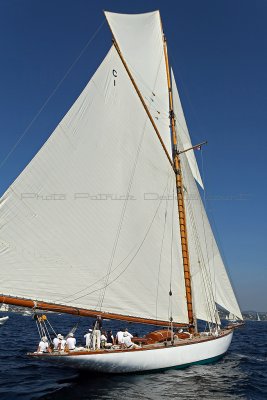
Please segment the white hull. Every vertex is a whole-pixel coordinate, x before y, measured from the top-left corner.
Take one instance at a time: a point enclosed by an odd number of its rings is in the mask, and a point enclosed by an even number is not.
[[[5,317],[0,318],[0,325],[2,325],[10,318],[7,316]]]
[[[126,373],[148,371],[179,367],[202,362],[214,361],[221,356],[225,354],[229,347],[232,339],[233,331],[211,340],[203,340],[196,342],[189,342],[167,347],[141,349],[115,352],[111,351],[95,353],[90,352],[87,354],[75,354],[75,351],[69,355],[38,355],[38,356],[63,365],[80,369],[85,369],[105,373]]]

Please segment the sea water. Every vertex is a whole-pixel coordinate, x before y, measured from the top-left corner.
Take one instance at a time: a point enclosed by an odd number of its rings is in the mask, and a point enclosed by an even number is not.
[[[0,400],[24,400],[37,399],[48,400],[123,399],[127,400],[136,399],[199,399],[222,400],[247,399],[260,400],[267,399],[267,322],[247,322],[244,328],[235,331],[232,343],[228,352],[221,360],[213,364],[191,366],[184,369],[175,369],[157,373],[122,375],[107,375],[93,374],[87,371],[82,372],[72,369],[59,367],[44,361],[37,361],[27,356],[26,352],[35,351],[39,342],[39,338],[35,320],[30,317],[12,313],[2,313],[10,317],[6,324],[0,327]],[[77,329],[75,333],[78,344],[84,344],[83,336],[92,325],[93,319],[53,314],[47,314],[48,319],[56,332],[65,335],[77,324]],[[149,327],[132,324],[128,324],[127,328],[131,333],[142,335],[148,332]],[[126,324],[112,321],[104,321],[104,330],[112,329],[115,334],[120,327],[125,328]]]

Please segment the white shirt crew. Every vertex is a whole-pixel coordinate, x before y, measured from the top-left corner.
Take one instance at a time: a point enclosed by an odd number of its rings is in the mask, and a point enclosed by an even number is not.
[[[118,344],[121,344],[123,339],[123,332],[122,331],[118,331],[116,335],[116,338],[118,342]]]
[[[68,346],[69,350],[74,350],[76,345],[76,339],[73,337],[69,337],[66,342]]]
[[[47,352],[48,348],[48,342],[40,341],[39,346],[39,351],[42,352]]]

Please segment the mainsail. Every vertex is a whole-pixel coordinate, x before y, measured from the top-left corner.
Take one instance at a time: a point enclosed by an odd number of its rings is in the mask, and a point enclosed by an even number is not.
[[[170,280],[172,281],[173,303],[172,315],[175,321],[187,322],[183,274],[177,266],[177,260],[181,261],[178,243],[178,220],[173,214],[173,201],[167,201],[174,191],[174,176],[169,162],[126,73],[114,46],[78,99],[39,152],[3,196],[1,202],[1,258],[2,290],[4,294],[91,309],[169,321],[169,300]]]
[[[153,320],[188,322],[178,218],[175,200],[175,174],[114,45],[84,90],[44,145],[0,200],[0,250],[2,289],[4,295],[30,299],[86,309]],[[105,13],[117,43],[153,118],[170,158],[172,153],[169,123],[169,101],[160,17],[158,12],[135,16]],[[189,246],[192,269],[194,304],[197,317],[209,321],[214,320],[206,305],[211,303],[215,314],[215,302],[239,316],[240,312],[225,270],[201,201],[193,202],[187,198],[186,203],[188,220],[193,215],[194,223],[189,230]],[[202,184],[194,155],[184,155],[182,159],[186,192],[199,195],[195,180]],[[209,286],[208,292],[203,282],[198,261],[205,264]],[[177,90],[173,82],[177,117],[183,115]],[[181,134],[179,145],[181,149],[191,143],[187,130],[185,135]],[[205,248],[203,231],[209,240],[208,253]],[[196,233],[199,241],[199,251],[195,250]],[[208,303],[203,297],[208,293]]]

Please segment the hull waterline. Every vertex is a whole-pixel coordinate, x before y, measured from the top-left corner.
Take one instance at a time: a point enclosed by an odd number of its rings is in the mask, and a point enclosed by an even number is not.
[[[36,357],[48,360],[56,364],[74,368],[106,373],[131,373],[162,370],[172,368],[182,368],[194,364],[201,364],[216,361],[226,353],[231,343],[233,332],[228,332],[225,334],[216,338],[188,342],[166,347],[165,346],[153,348],[143,348],[125,351],[120,351],[91,352],[79,354],[74,352],[66,355],[34,355]]]

